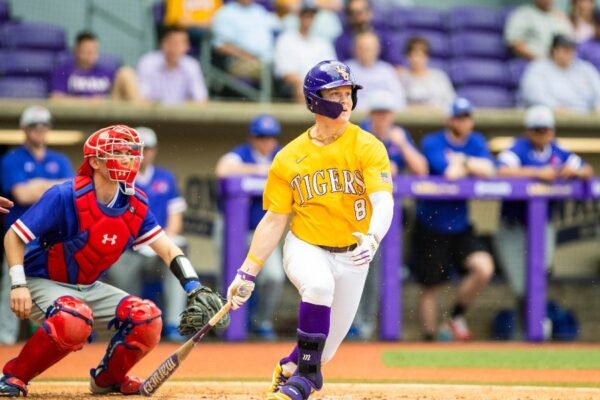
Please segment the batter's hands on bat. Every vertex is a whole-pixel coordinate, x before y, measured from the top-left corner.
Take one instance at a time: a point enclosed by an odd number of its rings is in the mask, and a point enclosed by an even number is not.
[[[241,307],[250,297],[255,286],[255,276],[240,270],[239,269],[236,276],[228,288],[227,299],[232,304],[232,308],[235,310]]]
[[[359,232],[355,232],[351,234],[357,239],[358,245],[352,253],[352,260],[356,266],[359,266],[370,263],[373,259],[379,245],[379,240],[375,234],[364,234]]]
[[[4,197],[0,196],[0,213],[5,214],[9,213],[9,209],[13,207],[14,205],[14,203],[10,200]]]
[[[30,292],[27,287],[19,287],[11,289],[10,296],[10,303],[11,309],[19,319],[26,319],[29,317],[32,307],[32,300]]]

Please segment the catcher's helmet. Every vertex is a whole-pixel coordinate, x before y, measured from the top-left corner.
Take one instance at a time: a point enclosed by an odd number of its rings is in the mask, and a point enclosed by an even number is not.
[[[352,98],[353,104],[352,109],[356,108],[357,100],[357,91],[363,87],[356,83],[349,67],[343,63],[338,61],[329,60],[323,61],[314,66],[307,74],[304,80],[304,94],[307,107],[311,112],[329,117],[333,119],[337,118],[343,110],[343,106],[339,103],[323,99],[320,92],[324,89],[330,89],[343,86],[352,86]]]
[[[119,186],[122,192],[128,195],[132,195],[135,193],[134,182],[138,172],[140,164],[142,158],[143,144],[137,131],[125,125],[114,125],[99,130],[93,133],[86,141],[83,146],[84,160],[78,171],[78,175],[92,175],[93,170],[89,163],[88,158],[95,157],[101,160],[105,160],[111,181],[122,183]]]
[[[281,128],[279,122],[273,116],[265,114],[261,114],[256,117],[252,120],[249,128],[249,132],[251,136],[260,137],[275,137],[280,135]]]

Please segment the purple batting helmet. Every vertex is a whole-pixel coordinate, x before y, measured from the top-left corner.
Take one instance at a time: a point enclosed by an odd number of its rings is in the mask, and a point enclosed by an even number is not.
[[[341,103],[325,100],[323,99],[320,92],[325,89],[330,89],[343,86],[352,86],[352,98],[353,104],[352,109],[356,108],[357,100],[357,91],[363,87],[356,83],[349,67],[343,63],[336,61],[328,60],[330,61],[323,61],[314,66],[307,74],[304,81],[304,92],[307,108],[313,113],[323,115],[333,119],[337,118],[343,110]]]

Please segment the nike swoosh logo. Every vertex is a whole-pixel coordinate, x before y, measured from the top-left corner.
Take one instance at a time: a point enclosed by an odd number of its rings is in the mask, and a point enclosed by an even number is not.
[[[296,160],[296,164],[297,162],[298,164],[302,162],[302,161],[308,157],[308,154]]]

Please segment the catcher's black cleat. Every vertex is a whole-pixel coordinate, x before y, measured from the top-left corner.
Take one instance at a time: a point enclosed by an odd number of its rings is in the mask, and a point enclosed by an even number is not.
[[[26,397],[28,393],[27,386],[24,382],[17,378],[13,376],[2,376],[0,379],[0,397],[19,397],[21,396]]]

